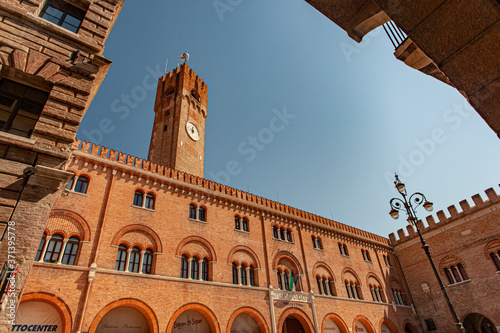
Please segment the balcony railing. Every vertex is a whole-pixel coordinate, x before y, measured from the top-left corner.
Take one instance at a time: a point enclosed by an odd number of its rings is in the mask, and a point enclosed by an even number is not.
[[[383,25],[383,27],[385,31],[392,43],[395,49],[397,49],[408,37],[404,32],[403,30],[402,30],[398,27],[396,25],[393,21],[389,21]]]

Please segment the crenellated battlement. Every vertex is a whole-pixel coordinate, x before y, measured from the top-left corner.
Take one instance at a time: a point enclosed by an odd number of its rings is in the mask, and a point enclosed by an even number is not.
[[[474,194],[471,198],[474,203],[474,206],[470,206],[467,200],[463,200],[459,202],[461,210],[460,212],[455,205],[449,206],[447,209],[450,216],[446,216],[445,212],[441,210],[436,213],[437,221],[432,214],[426,217],[427,226],[425,226],[422,220],[417,221],[421,233],[424,234],[428,232],[442,227],[468,215],[479,211],[500,201],[500,195],[498,195],[492,187],[484,191],[488,199],[484,201],[479,194]],[[402,229],[397,230],[397,238],[393,232],[389,236],[390,243],[394,246],[412,239],[418,236],[416,229],[411,225],[406,225],[406,232]]]
[[[252,203],[290,215],[336,229],[343,233],[347,233],[375,241],[384,245],[389,245],[389,240],[384,237],[358,229],[348,225],[332,220],[271,200],[246,192],[200,177],[181,171],[173,169],[115,150],[78,139],[74,143],[74,149],[81,152],[130,167],[145,171],[202,188]]]
[[[181,72],[182,72],[192,77],[193,77],[194,74],[194,81],[197,83],[200,90],[203,91],[207,88],[206,84],[185,62],[178,67],[167,73],[159,79],[161,83],[162,82],[167,81],[171,81],[175,76]]]

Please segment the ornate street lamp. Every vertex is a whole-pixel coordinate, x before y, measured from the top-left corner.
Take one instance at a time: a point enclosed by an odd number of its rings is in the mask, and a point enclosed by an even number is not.
[[[429,260],[435,275],[438,281],[456,325],[459,332],[464,333],[466,332],[452,304],[443,282],[434,263],[429,250],[429,246],[422,236],[417,221],[418,221],[415,210],[418,206],[422,205],[426,211],[431,212],[433,209],[433,203],[427,200],[424,194],[417,192],[408,197],[405,185],[399,179],[398,175],[394,174],[396,179],[394,183],[396,188],[402,196],[403,200],[396,198],[390,200],[391,211],[389,213],[393,219],[398,219],[399,215],[399,211],[405,211],[408,217],[407,221],[416,228],[418,234],[423,248]]]

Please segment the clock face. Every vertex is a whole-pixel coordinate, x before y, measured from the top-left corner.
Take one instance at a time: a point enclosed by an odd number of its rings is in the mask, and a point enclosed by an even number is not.
[[[194,123],[190,121],[189,120],[186,124],[186,130],[191,139],[198,141],[200,138],[200,134],[198,129]]]

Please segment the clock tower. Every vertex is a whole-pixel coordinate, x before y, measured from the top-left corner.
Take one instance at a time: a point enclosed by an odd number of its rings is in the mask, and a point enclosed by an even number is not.
[[[149,161],[178,170],[202,177],[204,176],[204,153],[205,131],[205,119],[207,115],[207,86],[185,62],[181,66],[159,78],[154,109],[155,115],[148,157]]]

